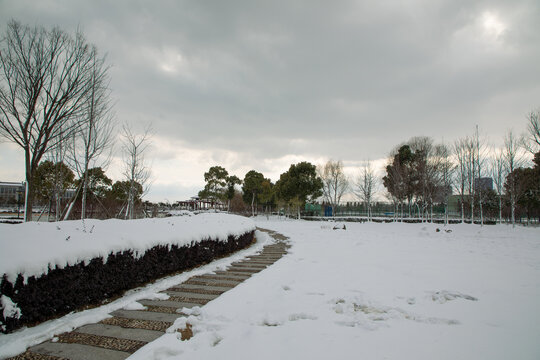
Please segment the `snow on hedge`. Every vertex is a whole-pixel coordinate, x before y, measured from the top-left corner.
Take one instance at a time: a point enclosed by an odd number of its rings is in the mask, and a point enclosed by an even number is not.
[[[18,225],[0,224],[0,276],[5,273],[10,281],[14,282],[19,273],[26,278],[48,273],[49,268],[61,268],[83,262],[87,263],[94,258],[101,258],[105,261],[110,253],[132,250],[136,256],[141,256],[148,250],[158,245],[186,245],[206,239],[226,241],[229,236],[239,236],[256,228],[252,220],[240,216],[218,213],[209,213],[190,216],[184,216],[155,219],[126,220],[97,220],[91,219],[49,223],[32,222]]]

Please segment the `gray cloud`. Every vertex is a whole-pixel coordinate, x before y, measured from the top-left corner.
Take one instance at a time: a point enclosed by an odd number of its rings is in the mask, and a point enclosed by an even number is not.
[[[384,158],[393,146],[415,135],[426,135],[449,141],[471,133],[476,123],[491,137],[499,139],[508,127],[525,128],[525,113],[540,105],[540,24],[540,4],[536,1],[418,1],[411,2],[301,1],[292,3],[236,1],[142,1],[86,2],[80,1],[0,2],[2,24],[12,17],[29,24],[58,25],[68,30],[81,27],[91,42],[107,55],[112,67],[112,86],[119,120],[153,124],[154,131],[161,137],[196,150],[208,150],[212,153],[237,152],[235,159],[209,154],[208,167],[221,160],[232,169],[258,168],[264,159],[277,159],[291,154],[311,158],[329,157],[351,161]]]

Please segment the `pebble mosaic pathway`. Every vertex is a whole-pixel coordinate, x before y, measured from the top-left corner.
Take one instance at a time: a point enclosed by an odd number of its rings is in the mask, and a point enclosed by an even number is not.
[[[273,231],[258,228],[274,238],[276,242],[264,247],[261,252],[234,263],[224,271],[195,276],[164,291],[170,297],[166,300],[142,300],[138,302],[145,306],[146,310],[127,310],[121,309],[111,313],[112,317],[103,320],[96,324],[91,324],[80,327],[71,332],[58,335],[53,341],[48,341],[32,347],[25,352],[7,360],[88,360],[101,359],[108,360],[125,359],[144,345],[160,337],[174,322],[177,318],[183,316],[177,311],[185,307],[202,306],[234,287],[252,275],[263,270],[274,263],[287,253],[288,245],[286,237]]]

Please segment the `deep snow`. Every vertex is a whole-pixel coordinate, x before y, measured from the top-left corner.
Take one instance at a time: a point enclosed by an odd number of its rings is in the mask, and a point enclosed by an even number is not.
[[[159,245],[176,245],[181,246],[207,239],[226,240],[229,235],[238,236],[255,229],[254,221],[244,217],[219,213],[211,213],[195,215],[183,213],[187,216],[133,220],[98,220],[90,219],[48,223],[32,222],[17,225],[0,224],[0,276],[5,274],[12,283],[20,273],[26,278],[48,273],[49,268],[61,268],[81,262],[88,262],[94,258],[102,258],[106,260],[109,254],[129,250],[140,256],[153,247]]]
[[[423,224],[369,224],[347,223],[347,230],[334,230],[324,222],[258,220],[258,226],[276,230],[290,237],[290,253],[273,265],[201,308],[186,311],[187,318],[177,320],[175,327],[183,327],[186,321],[193,325],[195,335],[190,341],[180,341],[177,333],[171,332],[142,348],[129,359],[253,359],[419,359],[540,359],[540,229],[518,228],[499,226],[456,225],[448,227],[453,232],[435,231],[441,225]]]
[[[282,259],[201,308],[185,310],[187,317],[177,321],[170,332],[139,350],[129,359],[282,359],[445,359],[540,359],[540,228],[512,228],[508,226],[451,225],[452,232],[436,231],[442,225],[346,223],[346,230],[332,230],[333,223],[257,219],[258,226],[275,230],[290,237],[291,249]],[[188,273],[166,279],[146,287],[129,292],[125,297],[103,307],[74,314],[8,335],[0,335],[0,358],[23,351],[26,346],[40,342],[57,334],[107,317],[107,313],[122,307],[136,307],[135,299],[163,296],[156,293],[195,275],[219,269],[248,254],[252,254],[270,240],[265,234],[257,232],[258,241],[256,246]],[[193,325],[194,337],[188,341],[180,341],[174,327],[182,327],[186,321]],[[170,226],[166,221],[160,225],[166,230]],[[134,228],[125,232],[130,234],[139,230]]]

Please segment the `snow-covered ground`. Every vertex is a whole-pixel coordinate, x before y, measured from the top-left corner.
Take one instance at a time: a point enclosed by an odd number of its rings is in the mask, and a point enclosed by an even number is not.
[[[290,237],[291,251],[273,265],[203,307],[185,311],[191,315],[176,322],[176,327],[181,327],[186,320],[193,325],[195,335],[190,341],[180,341],[174,329],[141,349],[129,359],[299,359],[490,359],[540,359],[540,228],[513,228],[506,226],[452,225],[447,233],[441,225],[419,224],[374,224],[346,223],[346,230],[332,230],[333,223],[259,219],[256,225],[278,231]],[[124,307],[133,307],[137,299],[161,297],[156,293],[192,276],[216,270],[260,249],[269,239],[265,234],[257,232],[258,242],[254,247],[197,269],[130,292],[123,298],[99,308],[76,313],[7,335],[0,335],[0,358],[22,352],[26,347],[82,325],[103,320],[109,312]],[[140,227],[121,230],[126,236],[140,232]],[[175,219],[167,218],[160,224],[166,230]],[[156,228],[145,233],[160,233]]]
[[[102,258],[106,260],[109,254],[129,250],[140,256],[153,247],[159,245],[176,245],[181,246],[207,239],[213,239],[226,241],[229,235],[238,236],[255,229],[255,223],[247,218],[233,215],[213,213],[195,215],[184,211],[181,216],[156,219],[124,220],[79,220],[49,223],[31,222],[17,225],[0,224],[0,276],[6,274],[9,280],[14,282],[18,274],[22,274],[25,278],[40,275],[55,267],[60,268],[82,262],[88,262],[94,258]]]
[[[441,225],[421,224],[368,224],[346,223],[346,230],[332,230],[332,223],[296,221],[260,220],[258,226],[276,230],[290,237],[290,253],[266,270],[257,274],[202,308],[185,311],[190,317],[177,320],[176,327],[182,327],[186,321],[193,325],[194,337],[188,341],[179,341],[180,335],[172,331],[141,349],[129,359],[329,359],[490,359],[540,359],[540,229],[499,226],[455,225],[448,227],[453,232],[445,232]]]

